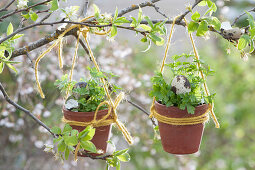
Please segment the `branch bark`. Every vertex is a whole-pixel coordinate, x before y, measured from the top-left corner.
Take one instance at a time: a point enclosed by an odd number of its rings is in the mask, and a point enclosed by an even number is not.
[[[9,13],[7,13],[7,14],[0,17],[0,22],[2,22],[2,20],[15,14],[21,12],[27,11],[32,8],[38,6],[43,5],[51,1],[52,0],[48,0],[41,2],[28,7],[28,8],[21,9],[19,10],[17,9]]]
[[[15,2],[15,0],[13,0],[7,4],[4,8],[0,9],[0,12],[7,11],[7,8]]]
[[[48,132],[54,136],[56,135],[52,132],[51,131],[49,127],[47,126],[41,121],[36,117],[28,110],[19,105],[10,99],[1,82],[0,83],[0,91],[1,91],[3,95],[5,100],[10,104],[12,105],[17,109],[22,111],[27,115],[35,120],[37,124],[38,124],[45,128]]]
[[[232,26],[234,26],[239,19],[247,13],[245,12],[241,14],[235,18],[235,19],[231,25]],[[253,9],[248,10],[248,12],[255,12],[255,8],[251,8]]]

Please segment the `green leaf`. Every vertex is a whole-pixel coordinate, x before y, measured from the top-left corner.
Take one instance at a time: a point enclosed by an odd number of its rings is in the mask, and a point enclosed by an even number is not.
[[[29,19],[30,17],[29,13],[25,14],[22,14],[22,15],[25,19]]]
[[[77,136],[78,132],[79,134],[78,130],[75,129],[71,131],[71,136]]]
[[[113,20],[116,20],[118,16],[118,8],[116,6],[116,8]]]
[[[241,50],[245,48],[249,43],[250,41],[250,37],[248,35],[244,34],[245,35],[242,35],[238,42],[238,49]]]
[[[121,170],[121,167],[119,162],[117,162],[116,170]]]
[[[143,18],[142,14],[142,10],[139,5],[138,19],[137,22],[138,20],[138,24],[140,24],[140,22],[141,22]]]
[[[159,129],[159,126],[155,126],[154,129],[156,131],[160,130]]]
[[[53,144],[55,144],[55,143],[60,141],[62,138],[60,135],[59,137],[55,138],[53,138]]]
[[[206,0],[201,1],[198,5],[199,6],[206,6],[207,5]]]
[[[255,26],[254,19],[252,15],[247,11],[245,11],[248,17],[248,19],[247,19],[249,23],[251,29],[253,29]]]
[[[193,114],[194,114],[195,108],[195,107],[189,104],[188,103],[187,108],[188,113]]]
[[[149,17],[147,16],[144,17],[146,21],[147,21],[151,28],[153,28],[153,24]]]
[[[147,37],[143,37],[141,40],[141,42],[147,42]]]
[[[66,145],[71,146],[77,145],[78,143],[77,137],[75,136],[64,136],[64,140]]]
[[[5,64],[17,74],[17,71],[15,67],[8,63]]]
[[[1,59],[0,60],[1,61],[3,61],[5,63],[15,64],[22,63],[17,61],[12,61]],[[11,55],[8,57],[9,58]]]
[[[66,146],[65,153],[65,159],[68,160],[70,152],[69,148],[70,147]]]
[[[23,36],[25,34],[17,34],[10,39],[13,40],[14,40],[19,38]]]
[[[117,27],[114,25],[112,25],[111,30],[111,37],[113,37],[117,35]]]
[[[66,144],[65,146],[64,139],[61,139],[58,144],[57,146],[58,148],[59,153],[60,152],[64,152],[65,150]]]
[[[141,24],[137,27],[144,29],[145,31],[149,31],[149,32],[153,29],[149,26],[144,24]]]
[[[200,13],[199,15],[198,11],[197,11],[194,13],[193,14],[191,17],[192,20],[197,21],[198,21],[200,17]]]
[[[97,151],[95,145],[90,141],[81,141],[81,147],[84,149],[93,153],[96,153]]]
[[[57,10],[59,7],[59,5],[58,0],[52,0],[51,5],[51,6],[50,10],[53,11]]]
[[[71,132],[72,128],[69,124],[65,124],[63,131],[63,133],[70,132]]]
[[[125,23],[129,23],[131,22],[124,17],[119,17],[121,18],[117,18],[113,23],[116,25],[121,25]]]
[[[100,16],[100,11],[98,7],[96,6],[98,5],[93,4],[94,10],[94,14],[96,18],[99,18]]]
[[[158,38],[162,39],[160,41],[156,41],[156,45],[159,46],[160,46],[164,45],[164,41],[165,43],[164,38],[160,37]]]
[[[137,18],[131,17],[133,20],[131,24],[129,25],[132,27],[137,27],[138,23],[136,19]]]
[[[34,12],[30,12],[32,13],[29,13],[32,21],[36,21],[38,17],[38,15]]]
[[[205,34],[208,30],[208,25],[206,21],[202,21],[199,26],[197,30],[197,31],[196,35],[199,36],[204,36]]]
[[[212,17],[212,25],[214,26],[215,30],[219,31],[221,27],[221,23],[218,19],[217,17]]]
[[[81,140],[83,141],[92,140],[93,136],[94,138],[95,132],[95,128],[91,128],[86,135],[87,136],[84,136]]]
[[[89,132],[85,130],[84,130],[78,134],[78,138],[81,139],[85,137]]]
[[[0,75],[3,71],[4,67],[4,63],[2,61],[0,64]]]
[[[215,3],[213,3],[211,8],[215,13],[217,11],[217,7]]]
[[[188,26],[188,30],[189,32],[193,32],[197,30],[199,26],[199,24],[195,22],[191,21]]]
[[[52,128],[51,127],[51,132],[55,134],[61,134],[61,129],[59,127],[55,126]]]
[[[114,155],[117,156],[121,155],[128,152],[128,149],[123,149],[125,150],[122,150],[114,152]]]
[[[251,39],[253,39],[255,35],[255,27],[251,29],[249,29],[249,30],[251,37]]]
[[[11,22],[10,23],[8,26],[7,31],[7,36],[13,33],[13,26]]]
[[[123,162],[127,162],[130,161],[130,155],[128,153],[124,153],[121,155],[117,156],[118,159]]]
[[[154,33],[150,33],[150,36],[153,41],[161,41],[161,38],[155,34]]]
[[[254,41],[252,39],[250,42],[250,49],[249,53],[252,53],[254,50]]]

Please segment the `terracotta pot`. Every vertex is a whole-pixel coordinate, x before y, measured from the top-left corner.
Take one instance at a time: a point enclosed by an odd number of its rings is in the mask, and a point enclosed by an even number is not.
[[[96,129],[95,134],[92,140],[91,141],[96,147],[99,151],[99,149],[103,151],[105,153],[107,149],[107,142],[109,139],[109,135],[111,131],[111,125],[107,125],[109,126],[103,126],[94,128]],[[65,119],[70,120],[76,121],[89,122],[93,120],[95,112],[75,112],[69,111],[64,108],[63,107],[63,112]],[[106,115],[108,112],[108,110],[99,110],[97,114],[97,119],[99,119]],[[87,127],[79,126],[75,126],[71,125],[72,128],[77,130],[80,132],[86,128]],[[94,156],[101,155],[103,154],[90,154]],[[83,156],[81,155],[77,154],[80,156]],[[109,118],[106,119],[110,119],[110,116]]]
[[[194,125],[171,125],[159,122],[158,121],[159,126],[159,130],[163,147],[164,150],[169,153],[176,154],[191,154],[197,152],[199,149],[203,132],[204,128],[204,124],[202,123]],[[190,114],[185,110],[181,110],[177,107],[171,106],[172,107],[167,107],[157,102],[155,102],[155,110],[161,115],[168,117],[174,118],[178,118],[193,117],[201,115],[206,112],[208,108],[207,104],[200,105],[195,108],[195,112],[194,114]]]

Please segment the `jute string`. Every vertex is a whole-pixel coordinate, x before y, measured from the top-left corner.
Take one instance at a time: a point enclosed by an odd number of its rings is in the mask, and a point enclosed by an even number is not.
[[[95,112],[93,120],[89,122],[84,122],[67,120],[63,116],[62,121],[71,125],[82,126],[86,126],[90,125],[94,127],[106,126],[115,123],[125,138],[125,139],[130,145],[133,144],[133,139],[128,131],[122,122],[119,121],[118,118],[116,110],[121,101],[123,100],[124,96],[124,92],[122,92],[118,95],[114,101],[113,101],[111,97],[108,89],[108,85],[105,79],[104,78],[100,78],[100,80],[103,84],[103,86],[105,93],[107,97],[107,100],[99,104]],[[45,98],[44,94],[40,85],[38,74],[38,65],[40,60],[49,52],[56,46],[58,45],[59,49],[58,50],[59,67],[62,68],[62,40],[66,33],[75,28],[78,28],[78,32],[77,30],[78,35],[75,49],[75,53],[73,57],[72,63],[72,67],[69,74],[69,80],[71,81],[72,80],[73,70],[75,66],[75,63],[78,49],[78,45],[80,37],[80,33],[81,34],[85,40],[89,53],[89,55],[93,62],[98,72],[100,72],[100,69],[98,64],[97,63],[90,46],[87,38],[90,31],[89,27],[83,26],[76,24],[78,25],[72,25],[61,34],[59,36],[57,40],[45,51],[38,57],[35,63],[35,71],[36,83],[40,94],[42,98]],[[98,112],[101,106],[102,106],[107,104],[108,108],[108,113],[100,119],[97,119]],[[97,35],[105,35],[109,33],[110,33],[110,29],[107,31],[94,31],[93,33]],[[80,145],[81,144],[78,144],[75,151],[75,160],[77,160],[77,153],[79,149]],[[79,22],[83,22],[90,18],[94,16],[90,16],[79,21]],[[69,94],[67,93],[66,97]]]
[[[150,110],[151,111],[150,118],[155,117],[158,121],[166,124],[177,125],[191,125],[203,123],[209,120],[208,112],[210,112],[216,127],[217,128],[219,128],[219,124],[215,115],[213,111],[213,105],[209,104],[208,110],[206,112],[199,116],[194,117],[178,118],[172,118],[161,115],[155,111],[155,104],[156,100],[154,96],[153,101]],[[163,72],[169,48],[171,43],[171,39],[173,34],[174,28],[175,23],[178,18],[178,15],[173,21],[168,39],[168,40],[165,51],[164,57],[162,61],[161,69],[160,70],[162,74]],[[198,53],[196,49],[192,35],[189,32],[189,35],[193,49],[196,59],[199,59]],[[210,94],[207,86],[205,82],[204,84],[204,89],[206,93],[207,96],[211,95]],[[201,78],[204,80],[205,79],[202,71],[200,71]],[[187,22],[185,18],[184,19],[187,27]],[[199,69],[200,65],[199,62],[197,66]]]

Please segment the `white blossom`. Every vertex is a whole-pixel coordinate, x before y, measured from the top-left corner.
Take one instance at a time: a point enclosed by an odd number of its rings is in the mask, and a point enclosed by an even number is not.
[[[20,9],[27,7],[28,0],[18,0],[17,8]]]
[[[63,13],[60,14],[61,19],[62,18],[65,18],[72,21],[76,21],[78,19],[78,15],[77,13],[79,9],[79,6],[72,6],[68,7],[64,8],[66,9],[62,9]]]
[[[17,142],[22,140],[23,136],[21,135],[11,135],[13,134],[9,135],[9,141],[13,143]]]
[[[45,144],[41,141],[35,141],[34,145],[38,148],[42,148],[44,145]]]

